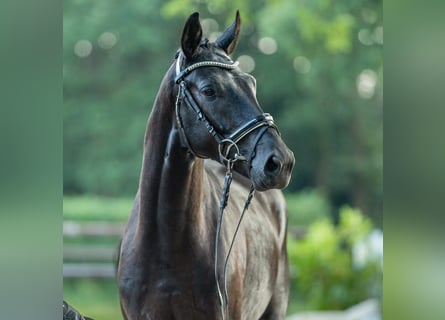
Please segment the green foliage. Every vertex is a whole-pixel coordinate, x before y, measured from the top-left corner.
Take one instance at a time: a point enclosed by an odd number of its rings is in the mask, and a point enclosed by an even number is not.
[[[66,193],[92,193],[104,195],[134,195],[137,190],[137,185],[141,163],[143,139],[147,117],[163,75],[171,62],[178,43],[179,24],[173,20],[169,22],[176,28],[166,28],[166,22],[159,14],[160,1],[135,1],[127,2],[93,1],[64,2],[64,107],[65,111],[64,126],[64,188]]]
[[[357,1],[353,2],[324,0],[304,1],[282,0],[266,4],[259,12],[257,24],[259,36],[268,36],[276,39],[278,47],[277,53],[266,57],[259,55],[256,59],[265,64],[264,74],[279,73],[281,77],[267,78],[267,88],[259,88],[260,101],[265,107],[274,106],[273,113],[283,131],[283,135],[295,154],[297,160],[290,189],[294,191],[301,188],[314,187],[321,188],[336,209],[345,203],[358,207],[375,218],[380,225],[382,177],[382,93],[380,84],[382,61],[380,39],[376,36],[382,23],[381,3],[373,1]],[[371,74],[371,82],[376,81],[372,94],[366,97],[358,88],[363,78],[364,69]]]
[[[366,299],[372,297],[381,297],[382,268],[380,259],[376,256],[371,256],[359,262],[352,252],[354,247],[366,242],[372,227],[371,221],[363,216],[359,210],[355,210],[345,206],[340,213],[340,224],[336,227],[326,218],[313,223],[309,228],[307,236],[299,242],[289,237],[288,244],[289,259],[294,272],[294,284],[298,293],[299,299],[303,299],[306,303],[306,309],[342,310]]]
[[[328,218],[330,214],[330,208],[327,200],[319,191],[312,189],[307,189],[300,192],[291,194],[286,194],[286,201],[288,209],[288,222],[289,226],[305,226],[309,225],[315,221],[325,218]]]
[[[344,13],[336,15],[329,20],[327,20],[316,11],[312,10],[308,7],[302,7],[298,12],[298,26],[301,31],[301,36],[304,41],[316,43],[318,40],[327,52],[336,53],[348,53],[352,47],[351,38],[352,28],[354,24],[354,18],[351,14]]]

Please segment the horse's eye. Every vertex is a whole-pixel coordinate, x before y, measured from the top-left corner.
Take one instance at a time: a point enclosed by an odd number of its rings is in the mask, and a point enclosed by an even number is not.
[[[202,89],[201,92],[206,96],[210,97],[215,95],[215,91],[210,87],[206,87]]]

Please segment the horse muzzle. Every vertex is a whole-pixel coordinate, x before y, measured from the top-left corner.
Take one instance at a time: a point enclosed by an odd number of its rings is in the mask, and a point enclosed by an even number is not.
[[[270,189],[280,189],[284,188],[289,184],[293,167],[295,163],[294,153],[287,147],[278,135],[265,134],[261,139],[256,147],[255,156],[251,161],[250,178],[255,189],[259,191],[264,191]]]

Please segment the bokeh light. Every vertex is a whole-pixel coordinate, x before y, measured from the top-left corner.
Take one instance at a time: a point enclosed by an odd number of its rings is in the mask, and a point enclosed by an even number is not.
[[[361,29],[358,33],[358,38],[360,42],[364,45],[368,46],[373,44],[372,34],[370,30],[368,29]]]
[[[357,79],[357,89],[358,93],[361,97],[365,99],[369,99],[373,97],[374,95],[377,82],[377,76],[376,72],[370,69],[364,69],[359,75]]]
[[[91,42],[88,40],[78,40],[74,47],[74,53],[79,57],[84,58],[90,55],[93,47]]]
[[[377,26],[372,35],[373,40],[375,43],[383,45],[383,26]]]
[[[203,19],[201,22],[203,33],[206,36],[218,31],[219,29],[219,25],[217,21],[211,18],[206,18],[208,19]]]
[[[258,42],[258,47],[261,52],[268,55],[274,54],[277,50],[277,45],[276,40],[270,37],[262,37]]]
[[[252,72],[255,68],[255,62],[253,58],[251,56],[247,55],[242,55],[238,57],[237,61],[239,62],[239,66],[241,70],[248,73]]]
[[[106,49],[110,49],[115,46],[118,40],[116,35],[114,33],[110,32],[105,32],[101,34],[98,39],[98,44],[101,48]]]
[[[298,56],[294,58],[293,65],[294,69],[299,73],[303,74],[307,74],[310,70],[311,68],[311,64],[308,58],[307,58],[303,56]]]

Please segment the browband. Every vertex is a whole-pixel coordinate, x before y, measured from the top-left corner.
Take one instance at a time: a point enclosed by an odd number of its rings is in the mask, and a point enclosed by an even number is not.
[[[237,67],[239,63],[238,61],[232,63],[228,63],[213,61],[203,61],[193,64],[181,71],[180,72],[180,67],[182,56],[181,52],[177,58],[176,65],[176,76],[175,80],[176,84],[178,84],[189,74],[194,70],[201,67],[218,67],[228,69],[233,69]]]

